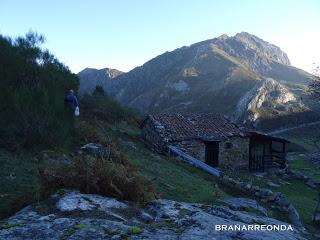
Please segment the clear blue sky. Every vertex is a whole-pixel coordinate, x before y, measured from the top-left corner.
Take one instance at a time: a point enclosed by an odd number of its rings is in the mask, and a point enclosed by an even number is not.
[[[77,72],[86,67],[111,67],[127,71],[166,51],[170,51],[179,47],[218,36],[224,34],[233,35],[238,32],[245,31],[256,35],[279,46],[287,52],[293,65],[309,71],[312,67],[312,62],[320,62],[320,0],[226,0],[222,1],[206,0],[99,0],[0,0],[0,34],[12,36],[23,35],[31,29],[45,35],[47,41],[45,46],[70,68],[73,72]]]

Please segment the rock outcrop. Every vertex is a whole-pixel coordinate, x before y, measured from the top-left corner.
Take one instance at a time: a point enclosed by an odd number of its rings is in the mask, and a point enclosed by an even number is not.
[[[240,120],[245,123],[248,121],[256,125],[260,122],[258,121],[265,118],[272,118],[273,115],[279,117],[302,112],[308,111],[308,109],[298,97],[282,84],[278,82],[271,78],[269,78],[261,83],[257,84],[255,88],[251,89],[251,91],[247,92],[238,103],[237,107],[237,111],[233,117],[236,120]]]
[[[288,224],[259,214],[259,211],[254,214],[247,212],[245,208],[240,211],[233,210],[225,206],[209,206],[205,205],[179,202],[168,200],[156,200],[142,207],[135,204],[97,195],[87,194],[72,191],[68,192],[60,191],[48,200],[39,204],[26,207],[15,215],[0,224],[0,239],[4,240],[63,239],[135,239],[183,239],[187,240],[194,239],[249,239],[260,239],[285,240],[304,239],[302,232]],[[217,224],[231,227],[240,226],[244,228],[251,226],[263,226],[267,225],[276,226],[282,226],[283,231],[258,230],[243,231],[236,230],[232,231],[218,231]]]

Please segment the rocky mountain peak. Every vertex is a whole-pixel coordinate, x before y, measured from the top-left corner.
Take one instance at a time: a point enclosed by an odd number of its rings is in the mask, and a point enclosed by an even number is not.
[[[84,69],[77,74],[88,74],[94,71],[99,70],[94,68],[88,68],[88,67]]]
[[[80,78],[80,83],[79,94],[82,95],[89,93],[90,94],[95,90],[96,86],[103,86],[106,81],[113,79],[123,74],[123,72],[116,69],[108,68],[99,69],[91,68],[85,68],[85,69],[79,72],[78,74]]]
[[[220,36],[216,39],[222,40],[225,40],[229,38],[230,37],[226,34],[224,34]]]
[[[120,71],[116,69],[108,68],[106,68],[102,70],[105,70],[106,74],[109,78],[114,78],[124,73],[125,72]]]
[[[254,35],[250,34],[246,32],[242,32],[237,34],[233,37],[236,41],[242,42],[241,43],[245,44],[245,46],[259,53],[267,58],[279,63],[281,63],[287,65],[291,65],[288,57],[286,53],[282,51],[279,47],[269,43],[258,37]]]

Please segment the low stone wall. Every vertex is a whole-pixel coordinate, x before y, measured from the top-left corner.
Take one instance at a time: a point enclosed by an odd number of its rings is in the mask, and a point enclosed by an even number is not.
[[[285,195],[280,192],[274,192],[269,189],[263,188],[246,183],[232,178],[228,176],[222,176],[219,178],[221,183],[231,188],[235,188],[240,192],[245,193],[243,194],[254,196],[262,201],[271,205],[271,208],[277,209],[281,212],[287,215],[288,218],[292,224],[299,228],[303,228],[299,215],[297,211]]]
[[[301,172],[297,171],[292,171],[291,169],[287,168],[285,171],[286,174],[293,179],[301,180],[307,185],[312,188],[317,189],[315,190],[320,190],[320,183],[319,183],[315,181],[311,178],[307,176],[302,174]]]

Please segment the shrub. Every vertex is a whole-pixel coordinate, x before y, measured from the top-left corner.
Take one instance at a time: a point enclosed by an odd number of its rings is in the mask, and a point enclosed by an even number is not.
[[[49,156],[44,156],[45,162],[44,167],[40,169],[40,175],[42,179],[44,188],[52,190],[64,187],[77,189],[85,193],[91,193],[114,197],[120,199],[138,201],[148,201],[152,194],[152,190],[151,185],[142,178],[130,163],[125,155],[117,150],[114,146],[108,145],[108,156],[101,156],[81,153],[74,156],[71,160],[67,160],[65,157]]]
[[[14,40],[0,35],[0,87],[1,91],[0,98],[0,147],[5,147],[9,149],[15,149],[19,147],[30,147],[36,145],[59,146],[64,146],[72,141],[73,129],[73,117],[66,113],[63,101],[66,91],[72,88],[76,89],[79,81],[77,76],[71,73],[68,68],[61,63],[51,54],[47,50],[43,50],[40,46],[44,41],[44,38],[34,33],[29,33],[24,37],[19,37]]]

